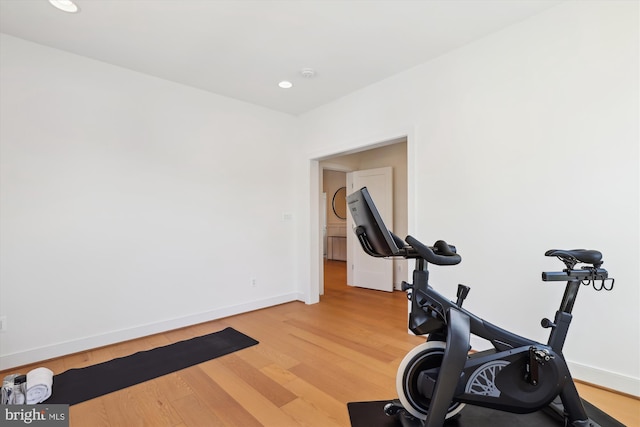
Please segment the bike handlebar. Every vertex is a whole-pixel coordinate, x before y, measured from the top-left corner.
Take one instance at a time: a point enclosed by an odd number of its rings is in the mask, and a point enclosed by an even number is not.
[[[445,241],[440,240],[435,243],[433,247],[425,245],[411,236],[407,236],[405,240],[419,255],[429,263],[437,265],[455,265],[461,262],[461,257],[455,251],[455,247],[447,244]]]

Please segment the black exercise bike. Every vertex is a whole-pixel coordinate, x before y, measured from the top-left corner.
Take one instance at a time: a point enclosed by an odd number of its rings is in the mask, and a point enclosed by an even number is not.
[[[347,200],[349,209],[356,225],[355,232],[364,251],[373,257],[402,257],[415,260],[412,285],[403,281],[402,289],[406,291],[411,302],[409,329],[418,335],[428,335],[427,341],[416,347],[405,356],[398,370],[396,382],[399,399],[385,405],[386,415],[400,415],[401,425],[412,426],[441,427],[447,419],[455,416],[468,404],[521,414],[534,412],[544,408],[554,409],[563,417],[565,426],[578,427],[595,427],[599,425],[588,418],[562,353],[578,291],[582,284],[592,284],[599,290],[613,288],[613,281],[602,267],[602,254],[594,250],[549,250],[545,255],[559,258],[567,267],[561,272],[546,272],[542,274],[543,281],[567,281],[562,301],[553,321],[545,318],[541,321],[542,327],[550,329],[549,341],[545,344],[514,334],[486,321],[461,307],[470,289],[459,284],[455,303],[433,289],[429,284],[428,264],[446,266],[460,263],[461,258],[455,247],[439,240],[431,247],[408,235],[405,242],[386,228],[366,187],[348,196]],[[486,339],[494,346],[489,350],[470,353],[470,334]],[[558,396],[562,404],[551,405]]]

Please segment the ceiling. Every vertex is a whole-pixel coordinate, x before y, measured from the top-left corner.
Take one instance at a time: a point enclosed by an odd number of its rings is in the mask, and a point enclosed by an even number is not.
[[[157,77],[295,115],[305,112],[436,57],[557,5],[561,0],[286,0],[75,0],[81,11],[75,14],[61,12],[50,5],[47,0],[0,0],[0,32]],[[316,70],[315,78],[304,78],[299,71],[304,68]],[[280,89],[277,83],[287,79],[295,85],[290,89]]]

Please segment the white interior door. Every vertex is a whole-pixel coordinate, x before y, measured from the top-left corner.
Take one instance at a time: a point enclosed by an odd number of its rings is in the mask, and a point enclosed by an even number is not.
[[[347,282],[350,286],[354,286],[391,292],[393,288],[393,260],[372,257],[366,254],[361,247],[353,230],[355,226],[349,214],[348,219],[347,242]],[[392,167],[356,171],[347,173],[347,184],[348,194],[366,186],[386,226],[391,229],[393,225],[393,198]]]

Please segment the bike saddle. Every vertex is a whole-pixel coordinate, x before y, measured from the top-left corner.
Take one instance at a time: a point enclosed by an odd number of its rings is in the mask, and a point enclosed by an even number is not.
[[[602,256],[601,252],[594,250],[579,249],[567,250],[552,249],[546,252],[545,256],[559,257],[566,265],[568,260],[571,265],[572,263],[571,269],[577,262],[591,264],[598,268],[602,263]]]

